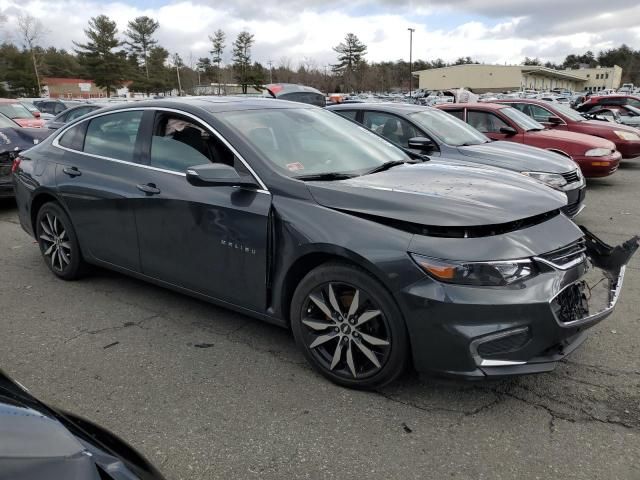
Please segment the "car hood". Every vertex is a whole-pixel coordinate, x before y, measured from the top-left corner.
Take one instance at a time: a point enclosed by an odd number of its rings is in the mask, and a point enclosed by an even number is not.
[[[106,430],[78,416],[49,407],[35,398],[23,387],[0,370],[0,446],[0,477],[15,480],[63,479],[90,480],[116,479],[139,480],[163,480],[162,475],[142,457],[124,442]]]
[[[596,120],[584,120],[586,121],[577,122],[581,130],[591,135],[598,134],[612,134],[613,131],[624,131],[633,133],[638,134],[637,129],[627,126],[615,123],[605,122],[600,121]]]
[[[513,142],[501,141],[496,141],[483,144],[457,147],[461,154],[481,163],[520,172],[525,171],[534,171],[556,173],[566,173],[574,170],[578,167],[572,160],[560,154],[543,149]]]
[[[588,134],[562,130],[544,129],[546,130],[534,131],[528,131],[525,135],[530,136],[534,136],[539,139],[547,140],[555,144],[549,144],[549,148],[554,148],[559,145],[557,142],[562,142],[577,147],[582,147],[586,150],[594,148],[607,148],[613,150],[615,149],[615,145],[610,141],[603,138],[593,136]],[[625,128],[629,127],[621,127]]]
[[[8,128],[0,128],[0,152],[13,151],[21,151],[32,147],[50,135],[51,131],[46,129],[36,128],[14,128],[10,127]]]
[[[424,225],[444,227],[465,227],[490,225],[507,223],[532,217],[564,207],[567,200],[564,194],[517,173],[457,165],[453,159],[450,164],[432,163],[399,166],[383,172],[332,182],[322,181],[306,182],[311,194],[320,205],[331,208],[362,215],[390,219]]]

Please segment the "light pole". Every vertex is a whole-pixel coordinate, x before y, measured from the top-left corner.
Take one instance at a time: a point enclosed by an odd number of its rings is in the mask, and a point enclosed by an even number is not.
[[[412,96],[412,36],[415,30],[414,28],[407,28],[410,33],[410,50],[409,71],[409,93],[410,99]]]
[[[273,67],[272,69],[273,64],[272,60],[268,60],[269,69],[270,75],[270,84],[273,84]]]

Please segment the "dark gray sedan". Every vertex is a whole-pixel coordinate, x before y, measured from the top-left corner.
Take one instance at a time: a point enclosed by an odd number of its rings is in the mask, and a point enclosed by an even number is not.
[[[562,211],[570,217],[575,217],[584,207],[586,183],[580,169],[573,160],[557,153],[525,145],[502,141],[493,141],[464,122],[446,113],[434,108],[414,105],[383,103],[361,103],[363,104],[330,106],[326,108],[361,124],[403,148],[419,147],[431,157],[461,160],[506,169],[525,174],[565,193],[567,197],[567,204]],[[422,137],[430,141],[421,145],[409,145],[409,140],[416,137]]]
[[[90,264],[102,266],[242,312],[291,330],[306,359],[321,373],[338,384],[356,388],[376,388],[397,378],[410,363],[419,371],[434,371],[471,377],[511,375],[547,371],[584,340],[587,329],[611,314],[621,291],[625,265],[638,246],[636,238],[617,248],[608,247],[558,211],[567,202],[564,194],[516,172],[420,160],[353,122],[314,106],[280,100],[209,98],[143,102],[103,109],[74,121],[16,159],[13,166],[20,225],[36,239],[47,267],[60,279],[77,279]]]

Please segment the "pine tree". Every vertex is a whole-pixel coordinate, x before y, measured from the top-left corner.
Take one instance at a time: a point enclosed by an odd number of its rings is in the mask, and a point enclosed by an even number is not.
[[[111,92],[123,84],[125,65],[122,54],[113,50],[122,45],[117,38],[117,27],[115,21],[104,15],[100,15],[89,20],[89,28],[85,29],[85,34],[89,41],[84,44],[74,42],[80,61],[85,67],[88,73],[98,87],[105,88],[109,97]]]
[[[148,63],[150,50],[158,43],[152,36],[159,27],[159,23],[150,17],[144,16],[140,16],[128,22],[128,28],[125,33],[129,40],[125,42],[129,47],[131,52],[143,61],[145,74],[148,81],[149,73]]]
[[[247,92],[247,87],[250,82],[251,53],[250,51],[254,41],[254,35],[253,35],[246,31],[241,31],[233,45],[232,57],[234,63],[235,77],[242,87],[242,91],[245,95]]]
[[[358,67],[360,63],[364,61],[364,57],[367,52],[367,47],[360,41],[356,35],[349,33],[345,36],[345,41],[332,49],[338,54],[338,63],[332,66],[332,71],[343,76],[343,80],[346,92],[351,92],[351,79],[355,71]]]
[[[226,47],[225,42],[226,37],[224,32],[219,28],[214,34],[214,36],[209,36],[209,38],[212,43],[212,49],[210,52],[212,55],[212,61],[217,67],[217,72],[218,94],[220,94],[221,72],[221,68],[222,56]]]

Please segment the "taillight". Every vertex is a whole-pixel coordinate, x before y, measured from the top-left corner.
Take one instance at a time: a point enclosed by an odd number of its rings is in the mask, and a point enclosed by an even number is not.
[[[17,171],[22,160],[20,156],[15,157],[12,164],[11,172],[14,173]]]

